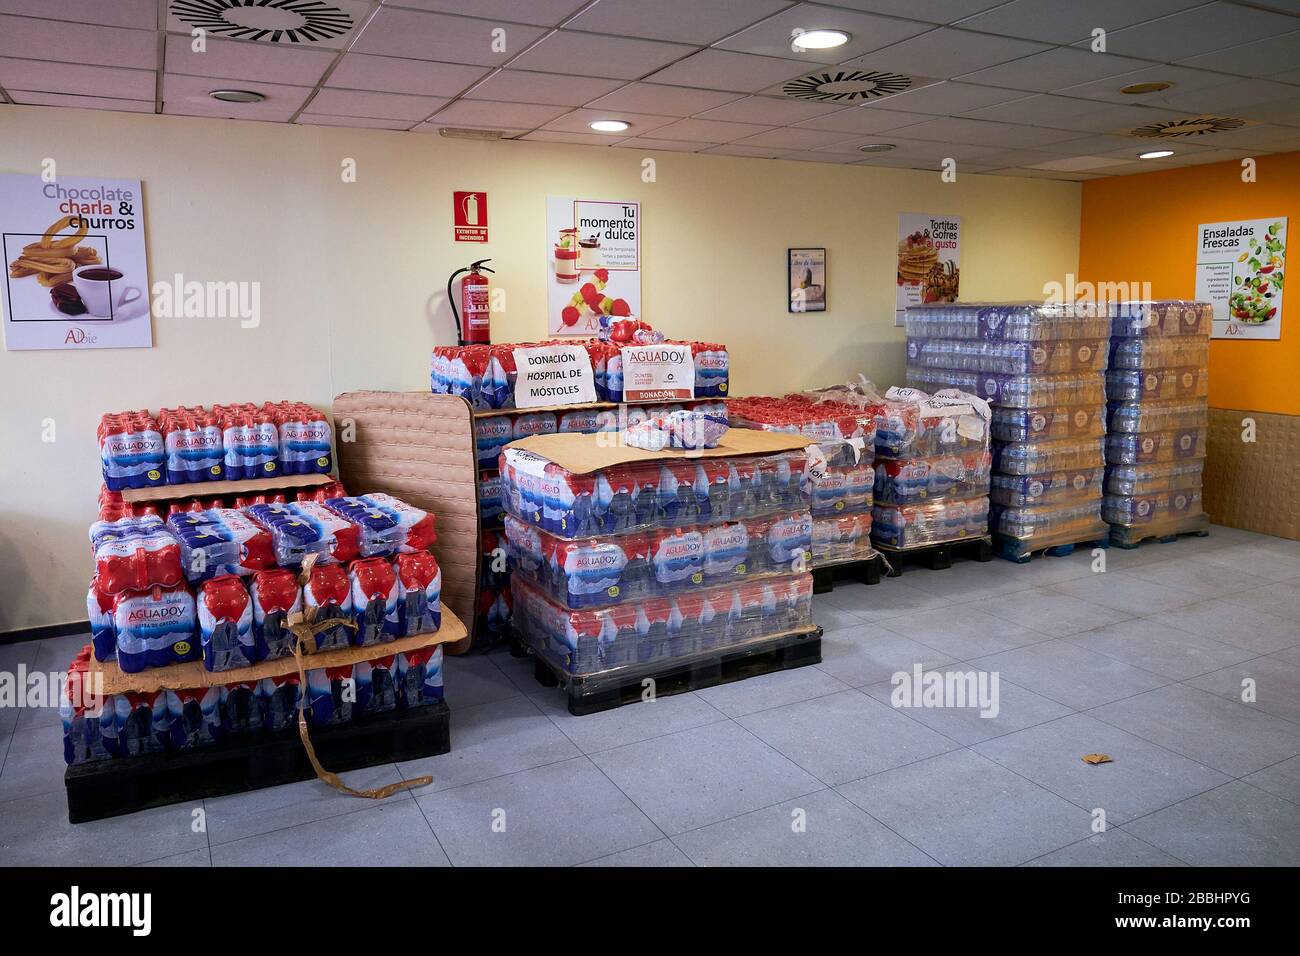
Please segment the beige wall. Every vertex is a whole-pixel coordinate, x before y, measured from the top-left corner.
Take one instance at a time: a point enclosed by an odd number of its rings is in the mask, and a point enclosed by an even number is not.
[[[730,347],[734,395],[772,393],[841,380],[860,370],[883,384],[901,379],[903,335],[893,324],[895,234],[900,210],[964,216],[962,289],[964,298],[1038,297],[1043,283],[1077,270],[1080,191],[1077,184],[970,175],[944,185],[936,173],[659,153],[655,183],[642,183],[640,151],[526,143],[466,143],[427,135],[9,106],[0,106],[0,171],[39,173],[42,159],[55,158],[60,175],[136,178],[143,180],[152,280],[260,280],[262,325],[242,330],[237,320],[155,319],[153,350],[0,352],[3,446],[0,462],[0,631],[82,619],[90,566],[85,527],[95,516],[99,484],[94,431],[102,411],[170,405],[297,398],[324,406],[343,389],[428,387],[428,347],[453,340],[444,289],[451,269],[491,254],[509,310],[494,320],[494,339],[504,341],[544,336],[545,198],[548,194],[641,200],[644,224],[644,318],[675,336],[723,341]],[[785,250],[792,245],[827,246],[830,310],[817,316],[790,316],[785,309]],[[454,189],[488,190],[493,241],[486,247],[450,242],[450,192]],[[358,182],[341,182],[341,161],[357,160]],[[56,442],[41,442],[43,420],[55,420]]]

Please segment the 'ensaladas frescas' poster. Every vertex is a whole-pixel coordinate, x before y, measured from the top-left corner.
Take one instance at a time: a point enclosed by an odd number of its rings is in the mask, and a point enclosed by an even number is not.
[[[6,267],[3,300],[5,348],[12,350],[151,347],[152,341],[145,224],[140,181],[87,178],[47,178],[33,175],[0,174],[0,230]]]
[[[906,308],[929,302],[950,302],[958,299],[960,275],[961,217],[924,214],[900,213],[898,231],[896,312],[898,320]]]
[[[1286,247],[1287,217],[1199,225],[1195,293],[1197,300],[1210,302],[1214,306],[1213,338],[1275,340],[1280,338]]]
[[[548,328],[550,335],[578,335],[589,337],[598,334],[602,323],[628,317],[641,318],[641,214],[639,202],[578,199],[570,197],[547,197],[548,274],[547,278]]]

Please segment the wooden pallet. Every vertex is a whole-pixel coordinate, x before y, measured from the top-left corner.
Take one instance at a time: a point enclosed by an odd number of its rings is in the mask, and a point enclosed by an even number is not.
[[[1080,549],[1109,549],[1111,539],[1107,536],[1099,537],[1094,536],[1077,542],[1063,543],[1044,547],[1031,540],[1023,540],[994,533],[993,539],[994,553],[999,557],[1020,564],[1028,564],[1034,554],[1058,557],[1065,557]]]
[[[1135,549],[1142,543],[1150,541],[1161,543],[1170,543],[1181,537],[1207,537],[1209,533],[1209,517],[1202,515],[1200,521],[1191,520],[1178,531],[1155,530],[1139,525],[1133,526],[1111,525],[1110,542],[1115,547],[1127,550]]]
[[[813,583],[813,594],[820,594],[833,592],[835,579],[850,579],[866,585],[874,585],[880,582],[884,563],[878,554],[868,559],[822,565],[812,567]]]

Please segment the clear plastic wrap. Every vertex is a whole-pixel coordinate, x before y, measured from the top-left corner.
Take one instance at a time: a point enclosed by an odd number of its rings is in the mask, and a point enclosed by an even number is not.
[[[507,515],[505,531],[513,574],[524,578],[558,604],[573,608],[617,605],[805,570],[812,556],[812,517],[805,511],[702,526],[656,530],[578,539],[558,538]]]
[[[872,539],[874,544],[899,550],[983,536],[988,533],[989,502],[987,496],[965,499],[946,499],[922,504],[902,505],[877,505],[873,508]]]
[[[1210,303],[1182,300],[1159,300],[1155,301],[1131,301],[1111,304],[1109,308],[1111,319],[1111,335],[1117,337],[1194,336],[1208,337],[1212,332],[1213,307]]]
[[[1148,495],[1161,492],[1197,490],[1201,489],[1205,462],[1203,459],[1145,464],[1119,465],[1109,465],[1104,488],[1108,495]]]
[[[1179,367],[1156,369],[1113,369],[1106,372],[1106,391],[1108,399],[1113,402],[1151,401],[1183,399],[1208,396],[1208,370],[1203,367]]]
[[[1186,367],[1204,367],[1208,365],[1208,339],[1198,335],[1180,335],[1169,337],[1145,338],[1116,338],[1111,341],[1109,367],[1116,369],[1136,369]]]
[[[1096,338],[1085,340],[1052,339],[1035,342],[974,341],[949,339],[933,339],[909,337],[907,344],[908,364],[924,368],[940,368],[985,373],[1000,373],[1009,375],[1056,374],[1093,371],[1097,372],[1106,370],[1108,338]]]
[[[1065,439],[1027,443],[1006,442],[996,444],[993,455],[995,471],[1003,474],[1026,475],[1100,467],[1105,464],[1105,438],[1092,437],[1080,439],[1069,438]]]
[[[1136,434],[1112,433],[1106,437],[1106,461],[1111,464],[1119,465],[1199,459],[1203,459],[1206,454],[1207,428],[1193,428]]]
[[[908,385],[923,389],[954,388],[972,393],[991,403],[1018,408],[1042,408],[1071,404],[1100,406],[1106,399],[1106,378],[1099,372],[1052,375],[1009,376],[997,373],[977,373],[943,369],[925,369],[910,365],[906,368]]]
[[[1068,405],[1034,409],[994,407],[991,431],[993,440],[1020,442],[1074,438],[1099,437],[1105,434],[1106,428],[1101,407],[1095,403],[1091,405]]]
[[[933,338],[1027,342],[1102,339],[1110,335],[1111,320],[1089,303],[1058,304],[1026,303],[928,303],[908,308],[905,317],[907,338]]]
[[[1103,499],[1102,512],[1104,519],[1112,524],[1126,526],[1174,524],[1202,514],[1202,503],[1201,492],[1198,488],[1134,496],[1108,495]]]
[[[1144,402],[1111,402],[1107,409],[1108,432],[1134,433],[1204,427],[1208,426],[1208,404],[1206,399],[1177,399],[1172,401]]]
[[[971,497],[988,493],[992,456],[987,449],[956,454],[906,459],[877,459],[875,467],[874,501],[884,504],[902,504],[915,503],[945,497]]]
[[[503,499],[507,513],[565,539],[746,519],[807,508],[801,482],[807,458],[801,451],[765,456],[694,458],[677,456],[658,461],[629,464],[576,475],[540,456],[519,448],[508,448],[500,459]]]
[[[872,515],[867,513],[829,517],[814,517],[812,527],[812,565],[816,567],[866,560],[874,557],[876,553],[871,541]]]
[[[991,482],[990,499],[992,503],[1013,508],[1028,508],[1072,505],[1098,501],[1102,495],[1105,467],[1057,471],[1028,475],[1013,475],[993,474]]]
[[[875,453],[880,456],[899,459],[935,456],[987,449],[990,440],[989,425],[991,411],[986,403],[975,395],[952,389],[943,389],[932,395],[914,388],[891,388],[881,397],[870,383],[864,382],[860,399],[875,418]]]
[[[1106,522],[1101,517],[1100,496],[1076,504],[1033,507],[1011,507],[996,505],[991,508],[990,527],[993,532],[1029,544],[1035,548],[1082,541],[1091,538],[1104,538],[1108,530]]]
[[[869,453],[856,464],[837,463],[827,465],[818,480],[804,483],[809,505],[814,515],[821,516],[869,511],[873,503],[873,486],[875,482],[875,472]],[[841,454],[834,459],[842,462],[846,456]]]
[[[605,608],[575,610],[561,607],[517,574],[512,579],[515,626],[536,653],[561,671],[572,676],[623,678],[641,663],[661,668],[672,661],[773,636],[812,629],[812,577],[805,573],[711,588],[670,597],[648,599]]]

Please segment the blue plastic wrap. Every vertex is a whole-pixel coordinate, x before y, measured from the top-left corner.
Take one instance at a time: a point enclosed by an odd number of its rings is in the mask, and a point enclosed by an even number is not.
[[[993,441],[1038,441],[1071,438],[1099,437],[1105,434],[1106,428],[1101,406],[1094,405],[1069,405],[1032,409],[998,407],[994,409],[991,430]]]
[[[1106,437],[1106,461],[1111,464],[1125,465],[1143,463],[1203,459],[1206,453],[1207,431],[1204,427],[1137,434],[1113,433]]]
[[[1080,439],[1066,439],[1028,443],[998,443],[994,449],[994,469],[1000,473],[1017,475],[1034,474],[1101,467],[1105,464],[1104,449],[1104,439],[1095,437]]]
[[[907,369],[908,385],[928,390],[957,388],[974,394],[993,404],[1022,408],[1040,408],[1064,405],[1102,405],[1106,399],[1106,382],[1101,372],[1035,376],[1011,376],[994,373],[978,373],[941,369],[924,369],[909,365]]]
[[[909,337],[907,344],[908,363],[917,367],[955,369],[974,372],[992,372],[1010,375],[1055,374],[1106,370],[1108,339],[1072,340],[1046,340],[1039,342],[974,341],[947,339],[930,339]]]
[[[1121,337],[1178,336],[1197,336],[1208,337],[1212,331],[1213,307],[1210,303],[1181,300],[1159,300],[1155,301],[1134,301],[1115,303],[1110,306],[1112,336]]]
[[[1111,402],[1107,409],[1108,431],[1113,432],[1134,433],[1204,427],[1208,425],[1208,400],[1203,399],[1177,399],[1170,401],[1142,402]]]
[[[1175,461],[1158,463],[1123,465],[1110,465],[1107,470],[1105,490],[1109,495],[1147,495],[1161,492],[1197,490],[1201,489],[1205,462],[1202,458],[1188,461]]]
[[[991,502],[1009,507],[1022,508],[1041,507],[1051,505],[1078,505],[1090,501],[1095,504],[1101,497],[1105,472],[1104,466],[1089,468],[1055,471],[1029,475],[993,474],[990,495]]]

